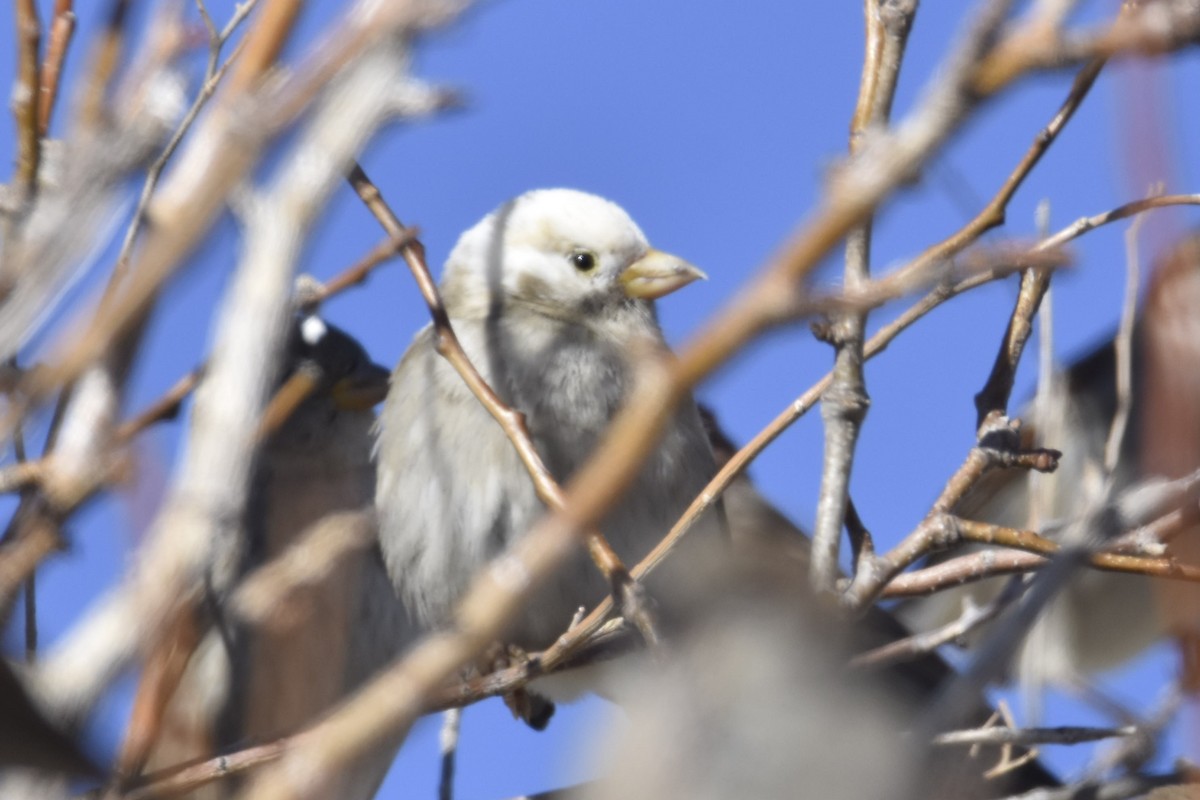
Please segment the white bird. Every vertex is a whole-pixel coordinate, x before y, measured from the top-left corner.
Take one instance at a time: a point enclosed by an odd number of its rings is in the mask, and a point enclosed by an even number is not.
[[[618,205],[574,189],[535,190],[504,204],[461,236],[445,266],[441,289],[449,316],[469,359],[504,402],[523,413],[534,445],[555,479],[564,483],[587,460],[630,392],[634,354],[644,342],[663,342],[653,301],[704,276],[699,270],[678,258],[651,248],[641,230]],[[390,390],[378,424],[376,497],[382,552],[400,597],[421,627],[432,629],[450,625],[453,607],[479,569],[533,526],[546,511],[508,438],[436,349],[432,327],[420,331],[392,375]],[[714,473],[714,459],[694,404],[682,403],[627,495],[607,514],[600,527],[619,556],[631,566],[652,548]],[[530,650],[546,647],[567,628],[579,606],[592,606],[608,592],[609,586],[582,550],[536,593],[505,641]],[[721,539],[721,525],[715,512],[701,521],[688,537],[694,544]],[[682,573],[678,550],[667,565],[668,578]]]

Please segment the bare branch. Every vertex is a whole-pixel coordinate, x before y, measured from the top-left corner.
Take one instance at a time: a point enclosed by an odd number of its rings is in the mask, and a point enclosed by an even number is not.
[[[838,555],[855,448],[870,402],[863,374],[863,343],[866,313],[849,312],[838,315],[829,328],[829,340],[836,350],[832,382],[822,397],[822,414],[825,424],[824,464],[813,535],[811,578],[818,591],[832,593],[839,570]],[[866,49],[858,100],[851,127],[850,150],[853,155],[859,151],[867,129],[882,128],[887,122],[908,37],[917,6],[916,2],[880,4],[877,0],[865,1]],[[871,215],[867,215],[847,237],[844,278],[846,288],[854,292],[870,279]]]

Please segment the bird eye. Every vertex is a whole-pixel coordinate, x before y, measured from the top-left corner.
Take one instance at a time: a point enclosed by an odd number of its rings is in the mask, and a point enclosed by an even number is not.
[[[585,251],[578,251],[571,254],[570,261],[576,269],[582,272],[588,272],[595,268],[596,262],[595,256],[591,252]]]

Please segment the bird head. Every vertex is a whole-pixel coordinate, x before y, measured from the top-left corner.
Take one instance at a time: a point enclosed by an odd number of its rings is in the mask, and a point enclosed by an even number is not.
[[[318,376],[318,386],[328,392],[336,409],[348,411],[366,411],[382,401],[387,391],[389,372],[386,368],[374,363],[362,345],[350,335],[313,314],[305,316],[298,320],[289,349],[289,356],[295,370],[308,369]]]
[[[570,189],[533,190],[510,201],[463,234],[448,260],[442,290],[452,316],[482,318],[504,307],[518,307],[569,321],[582,321],[608,308],[648,303],[705,276],[701,271],[679,258],[652,248],[640,229],[620,206],[594,195]]]
[[[325,321],[315,314],[297,316],[290,333],[280,381],[263,415],[259,435],[265,438],[272,435],[291,419],[298,409],[307,408],[325,419],[340,413],[366,414],[385,397],[388,388],[389,370],[373,362],[361,344],[347,333]]]

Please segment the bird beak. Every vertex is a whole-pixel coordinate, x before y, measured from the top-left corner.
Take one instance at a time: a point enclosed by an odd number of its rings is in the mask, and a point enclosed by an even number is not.
[[[700,279],[707,279],[706,275],[697,268],[677,257],[652,248],[620,273],[619,280],[626,295],[632,298],[650,300],[657,299]]]
[[[385,368],[372,362],[361,366],[349,375],[336,382],[330,390],[335,405],[338,409],[348,411],[366,411],[383,401],[388,389],[390,372]]]

